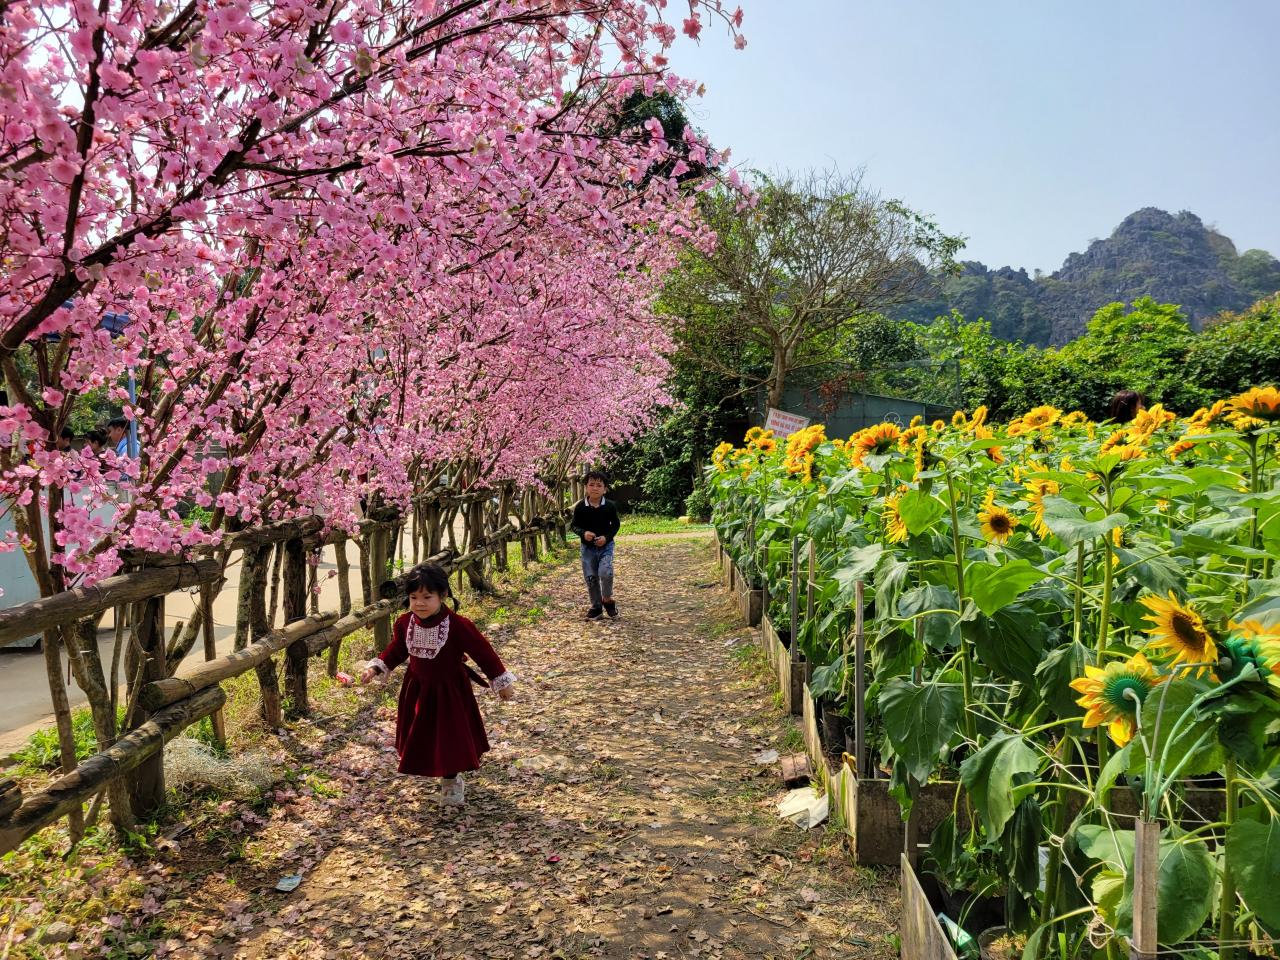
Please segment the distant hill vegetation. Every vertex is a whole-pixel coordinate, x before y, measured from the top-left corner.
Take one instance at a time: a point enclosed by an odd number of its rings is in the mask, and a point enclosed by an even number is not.
[[[1108,238],[1092,242],[1084,253],[1072,253],[1057,272],[1032,278],[1025,270],[1003,267],[993,270],[979,262],[963,262],[960,274],[936,278],[932,297],[891,310],[893,317],[925,323],[954,309],[971,319],[985,318],[997,337],[1039,345],[1062,345],[1083,334],[1089,318],[1104,304],[1149,296],[1160,302],[1178,304],[1195,328],[1223,310],[1237,311],[1280,290],[1280,260],[1260,249],[1238,253],[1232,240],[1205,225],[1197,215],[1184,211],[1175,215],[1150,206],[1127,216]]]

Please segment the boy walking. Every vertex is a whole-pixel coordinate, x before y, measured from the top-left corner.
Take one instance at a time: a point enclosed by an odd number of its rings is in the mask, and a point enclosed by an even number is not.
[[[584,578],[588,589],[591,605],[586,615],[587,620],[599,620],[605,612],[612,620],[618,617],[616,602],[613,597],[613,564],[614,542],[620,523],[615,505],[605,499],[606,485],[603,473],[591,470],[585,477],[586,497],[575,505],[571,525],[573,530],[581,539],[581,555]]]

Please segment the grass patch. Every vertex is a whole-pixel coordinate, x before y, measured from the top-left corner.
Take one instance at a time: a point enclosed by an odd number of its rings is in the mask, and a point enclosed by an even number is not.
[[[802,731],[793,723],[789,723],[786,728],[783,735],[782,746],[783,750],[787,753],[793,753],[802,752],[805,747],[804,739]]]
[[[695,531],[704,531],[711,528],[706,524],[685,522],[678,518],[642,513],[633,513],[621,517],[620,535],[658,534]]]
[[[20,778],[30,778],[59,768],[61,756],[57,731],[54,726],[34,732],[24,745],[12,755],[15,765],[14,774]],[[86,706],[72,711],[72,727],[77,761],[83,760],[98,751],[91,710]],[[122,704],[117,710],[117,727],[123,727],[125,709]]]

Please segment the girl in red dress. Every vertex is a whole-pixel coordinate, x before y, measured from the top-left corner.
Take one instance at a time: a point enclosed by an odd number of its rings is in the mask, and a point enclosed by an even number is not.
[[[445,604],[452,596],[447,573],[438,564],[421,564],[409,572],[406,581],[408,611],[394,623],[392,643],[364,671],[360,681],[367,684],[378,674],[388,674],[407,659],[408,667],[399,696],[395,739],[400,773],[442,778],[442,802],[459,807],[464,801],[464,784],[460,772],[478,769],[481,755],[490,749],[485,729],[471,686],[474,673],[463,661],[468,655],[489,678],[489,686],[504,700],[513,699],[515,677],[472,622]]]

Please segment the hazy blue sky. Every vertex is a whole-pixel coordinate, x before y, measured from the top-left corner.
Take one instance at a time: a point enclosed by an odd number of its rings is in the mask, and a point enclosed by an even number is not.
[[[693,118],[719,145],[732,147],[734,163],[771,171],[836,165],[848,171],[864,165],[871,185],[935,216],[944,229],[970,237],[963,256],[990,264],[1054,270],[1067,254],[1110,232],[1124,215],[1144,206],[1191,210],[1232,238],[1241,250],[1258,246],[1280,255],[1280,0],[743,0],[748,47],[739,53],[718,30],[705,31],[699,47],[682,36],[671,57],[677,72],[706,82],[707,92]]]

